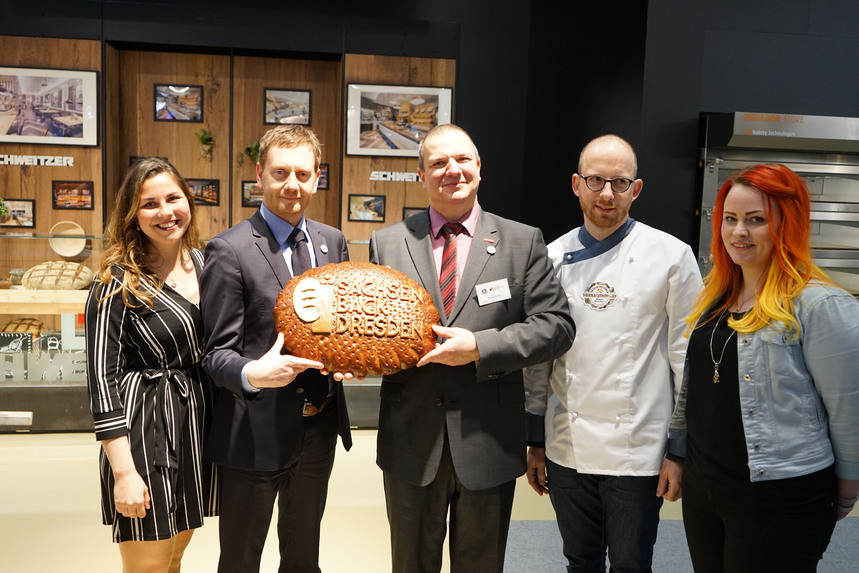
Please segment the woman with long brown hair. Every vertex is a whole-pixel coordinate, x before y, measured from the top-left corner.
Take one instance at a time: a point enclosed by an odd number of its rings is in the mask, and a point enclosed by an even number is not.
[[[179,572],[181,558],[195,528],[203,525],[203,517],[217,514],[217,490],[213,464],[202,461],[202,451],[211,413],[212,387],[200,364],[205,349],[199,304],[199,275],[203,266],[191,189],[171,164],[158,158],[145,158],[132,165],[122,182],[106,232],[107,244],[86,305],[87,370],[89,392],[97,439],[101,442],[100,468],[103,522],[113,526],[113,540],[119,544],[124,572],[150,571]]]
[[[684,526],[695,572],[709,572],[814,571],[830,540],[836,521],[851,511],[859,492],[859,380],[852,360],[859,348],[859,302],[838,287],[814,264],[809,244],[810,201],[805,182],[795,173],[783,165],[757,165],[736,173],[719,190],[713,212],[712,268],[688,322],[692,328],[683,383],[669,432],[672,437],[686,437],[683,489]]]

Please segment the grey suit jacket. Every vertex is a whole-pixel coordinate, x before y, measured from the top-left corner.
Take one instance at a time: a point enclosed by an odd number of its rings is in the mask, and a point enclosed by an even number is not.
[[[448,434],[453,462],[460,481],[469,489],[485,489],[514,479],[525,472],[526,460],[524,393],[522,368],[552,359],[569,350],[575,336],[575,325],[569,314],[566,296],[554,274],[540,230],[482,211],[450,318],[440,311],[442,325],[466,328],[474,333],[481,357],[478,362],[456,367],[433,364],[383,377],[376,462],[382,469],[419,487],[430,483],[438,470],[445,430]],[[373,233],[370,244],[370,260],[400,271],[419,282],[431,295],[437,309],[443,308],[436,267],[432,255],[429,214],[423,213]],[[511,295],[509,299],[480,306],[475,287],[498,279],[507,279]]]
[[[253,396],[244,395],[241,383],[241,370],[248,362],[259,358],[271,348],[276,338],[273,310],[277,296],[291,276],[280,247],[259,211],[255,215],[213,238],[206,247],[206,264],[201,279],[201,306],[207,343],[203,366],[218,388],[206,455],[208,459],[231,467],[271,471],[286,468],[291,462],[300,444],[304,388],[311,384],[328,384],[328,379],[315,370],[309,370],[299,375],[294,382],[283,388],[263,389]],[[307,227],[319,266],[349,259],[344,235],[335,228],[307,219]],[[341,384],[337,383],[337,390],[340,419],[340,433],[347,450],[351,444],[347,412]]]

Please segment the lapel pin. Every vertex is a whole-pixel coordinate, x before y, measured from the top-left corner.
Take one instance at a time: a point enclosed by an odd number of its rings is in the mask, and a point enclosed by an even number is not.
[[[488,238],[484,238],[483,241],[487,243],[494,243],[495,241],[494,239]]]
[[[319,246],[320,250],[323,254],[327,254],[328,252],[328,248],[326,244],[323,244]]]

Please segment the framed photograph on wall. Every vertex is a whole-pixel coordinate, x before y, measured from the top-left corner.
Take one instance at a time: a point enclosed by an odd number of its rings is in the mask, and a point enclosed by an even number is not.
[[[23,199],[4,199],[6,207],[6,212],[0,220],[0,227],[23,228],[35,228],[35,200]]]
[[[219,179],[186,179],[186,181],[192,189],[195,204],[202,206],[219,206]]]
[[[263,192],[255,180],[242,181],[242,207],[257,207],[263,203]]]
[[[93,210],[93,181],[52,181],[52,209],[70,209]]]
[[[438,124],[451,123],[452,89],[440,87],[397,86],[354,84],[347,84],[346,155],[417,157],[418,146],[426,133]]]
[[[348,215],[348,221],[371,222],[385,222],[386,198],[384,195],[366,195],[348,194],[348,201],[349,208]]]
[[[311,125],[311,90],[264,88],[264,124],[269,125],[288,124]]]
[[[203,86],[195,85],[172,85],[155,83],[154,88],[154,120],[161,121],[203,122]]]
[[[428,209],[425,207],[407,207],[403,207],[402,219],[405,219],[413,215],[426,211]]]
[[[94,146],[98,144],[97,71],[9,67],[0,67],[0,139],[0,143],[23,143],[58,145]]]
[[[329,164],[323,162],[320,166],[320,173],[317,186],[317,189],[321,190],[325,190],[329,189]]]

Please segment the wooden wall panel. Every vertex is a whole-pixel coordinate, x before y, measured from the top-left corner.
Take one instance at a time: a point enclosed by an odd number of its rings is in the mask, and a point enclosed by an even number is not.
[[[241,155],[244,148],[259,140],[266,131],[275,126],[264,124],[264,88],[311,90],[311,112],[310,125],[323,145],[322,162],[329,164],[329,190],[319,190],[307,209],[306,216],[333,226],[338,226],[340,165],[339,159],[340,61],[326,61],[251,57],[234,57],[234,113],[233,158],[234,164],[233,187],[234,191],[233,204],[234,215],[233,224],[253,215],[257,207],[242,207],[241,202],[242,181],[256,181],[255,163]]]
[[[230,62],[229,57],[220,55],[130,51],[120,51],[119,56],[119,102],[118,125],[107,127],[119,133],[119,162],[111,172],[119,176],[114,184],[118,185],[129,165],[131,156],[165,156],[186,179],[218,179],[220,188],[220,197],[218,206],[198,205],[197,220],[201,237],[207,239],[229,227]],[[155,121],[155,84],[203,86],[203,122],[169,121]],[[203,156],[202,148],[195,134],[203,128],[209,129],[214,137],[211,160]]]
[[[22,166],[16,165],[0,165],[0,196],[9,199],[35,199],[35,227],[20,230],[44,237],[58,221],[74,221],[89,234],[100,235],[102,231],[102,171],[101,148],[61,145],[11,144],[2,142],[0,149],[2,155],[39,155],[73,157],[73,166],[58,167],[41,165]],[[89,40],[74,40],[8,36],[0,36],[0,66],[93,70],[100,72],[101,60],[100,42]],[[27,268],[48,260],[63,260],[51,250],[46,238],[6,240],[1,243],[0,276],[6,278],[12,268]],[[54,180],[93,181],[94,208],[90,210],[55,210],[52,206],[52,184]],[[74,258],[95,269],[98,263],[92,258],[82,256]],[[2,234],[19,232],[15,228],[0,228]],[[100,115],[103,102],[98,101]],[[103,75],[99,73],[99,82],[103,81]]]
[[[2,153],[71,155],[76,159],[74,168],[0,166],[0,196],[37,199],[37,232],[44,233],[58,220],[73,220],[94,236],[100,234],[113,197],[132,156],[157,155],[167,157],[186,178],[217,179],[220,184],[220,205],[198,207],[198,220],[204,240],[252,215],[256,208],[241,207],[241,181],[256,180],[254,163],[242,156],[242,149],[255,141],[270,127],[263,122],[263,88],[311,90],[311,125],[323,144],[323,162],[329,164],[329,190],[320,190],[308,209],[307,216],[344,229],[354,260],[367,260],[366,242],[378,223],[348,221],[348,194],[387,196],[385,225],[401,220],[403,207],[426,207],[426,195],[418,182],[369,182],[370,171],[417,171],[417,159],[346,156],[341,135],[343,105],[341,99],[347,83],[363,83],[454,87],[455,62],[450,60],[346,54],[345,61],[305,60],[123,50],[104,44],[104,71],[98,78],[104,85],[105,101],[99,101],[99,114],[105,124],[98,147],[1,145]],[[93,41],[0,37],[0,64],[101,70],[101,44]],[[204,90],[204,122],[167,122],[154,120],[154,84],[202,85]],[[93,180],[96,206],[93,211],[51,210],[51,180]],[[38,244],[26,253],[0,259],[0,276],[8,274],[9,268],[27,267],[53,257],[45,241],[33,241]],[[195,133],[205,126],[216,137],[211,162],[204,158]],[[102,178],[102,147],[106,166]]]
[[[350,257],[354,260],[367,261],[369,253],[367,243],[373,230],[401,221],[403,207],[424,207],[428,205],[426,194],[419,182],[400,182],[370,181],[370,173],[374,171],[417,172],[417,158],[353,156],[346,155],[344,143],[343,154],[343,197],[341,211],[342,229],[349,243]],[[344,66],[345,83],[355,83],[426,86],[455,88],[455,61],[446,59],[416,58],[346,54]],[[384,223],[348,221],[348,198],[349,194],[366,195],[382,195],[386,197],[386,215]]]
[[[105,223],[113,209],[115,195],[128,164],[127,156],[123,162],[122,155],[123,130],[119,127],[126,122],[120,121],[121,107],[120,103],[121,85],[121,77],[120,70],[121,58],[119,50],[105,43],[104,50],[104,72],[103,76],[105,99],[103,107],[103,116],[105,124],[104,151],[105,172],[104,185]]]

